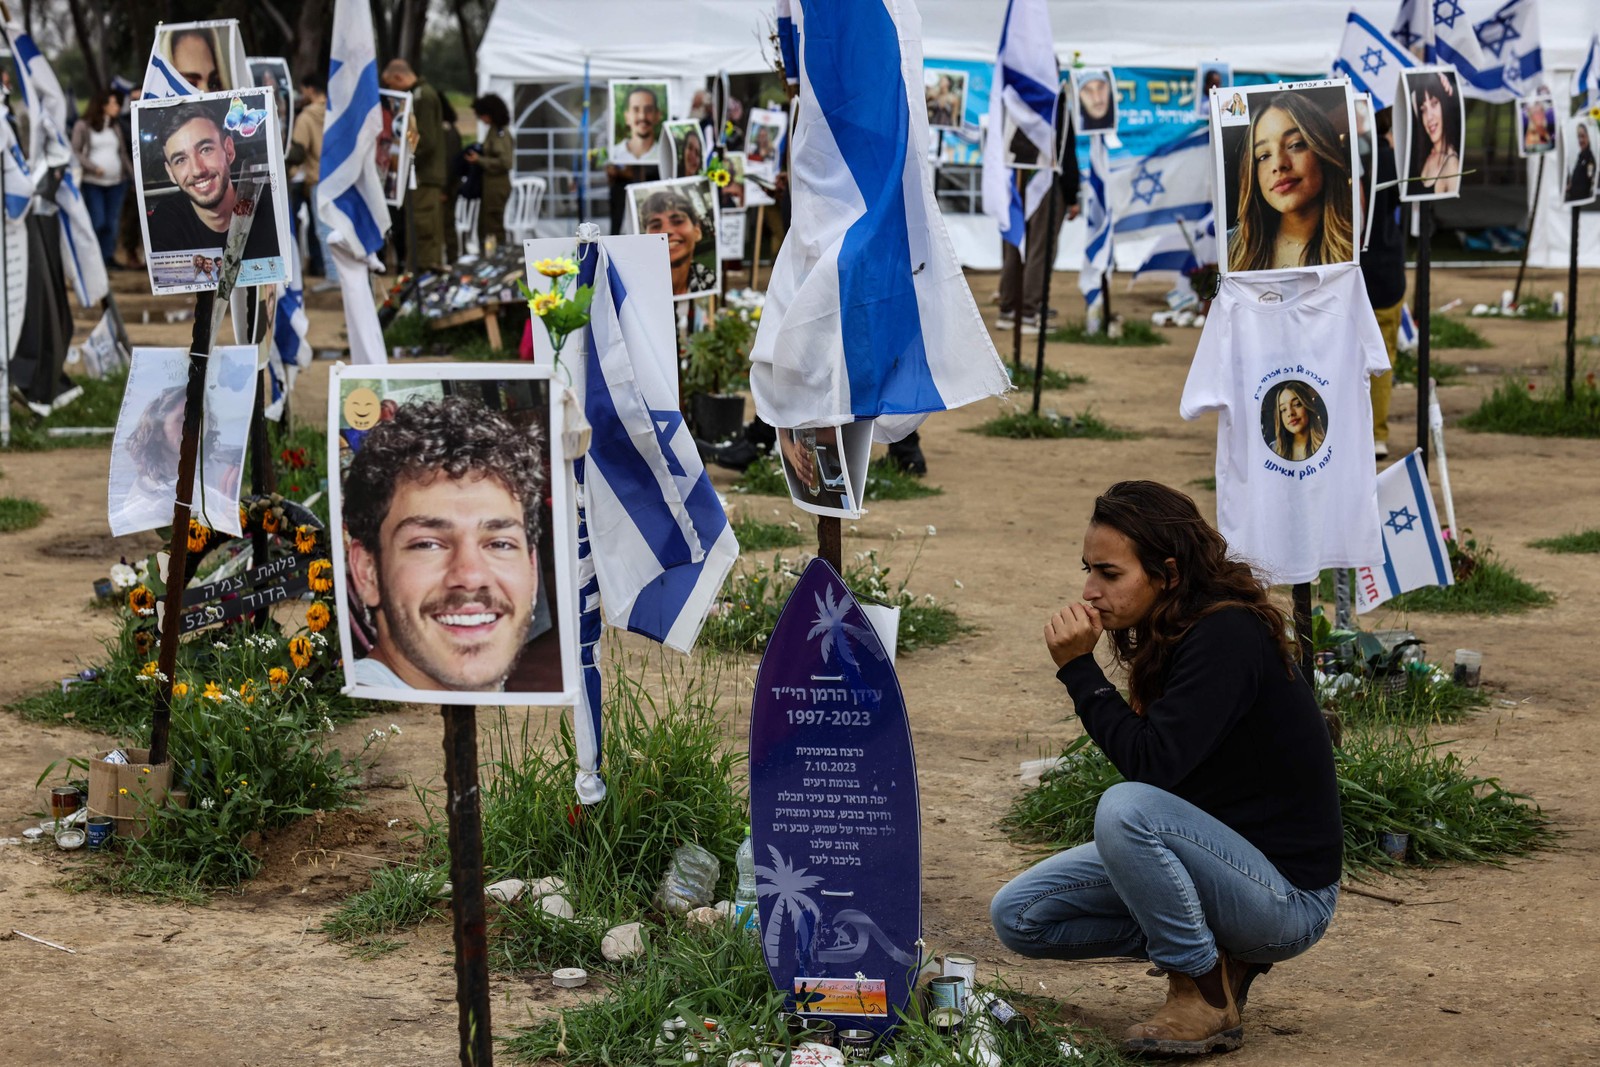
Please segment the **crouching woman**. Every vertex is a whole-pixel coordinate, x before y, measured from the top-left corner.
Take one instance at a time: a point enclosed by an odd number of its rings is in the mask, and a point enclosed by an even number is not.
[[[1330,740],[1312,691],[1294,661],[1283,615],[1245,564],[1228,559],[1226,542],[1185,495],[1154,482],[1121,482],[1098,498],[1083,544],[1084,601],[1066,606],[1045,626],[1046,645],[1086,731],[1127,780],[1107,789],[1097,808],[1094,839],[1042,862],[1005,885],[991,904],[991,919],[1002,943],[1021,955],[1060,959],[1127,957],[1150,960],[1166,973],[1170,988],[1164,1007],[1126,1032],[1128,1051],[1179,1054],[1236,1048],[1242,1043],[1241,1011],[1255,976],[1305,951],[1323,936],[1335,909],[1342,858],[1342,828]],[[1124,701],[1092,655],[1102,633],[1109,633],[1115,659],[1128,673],[1129,699]]]

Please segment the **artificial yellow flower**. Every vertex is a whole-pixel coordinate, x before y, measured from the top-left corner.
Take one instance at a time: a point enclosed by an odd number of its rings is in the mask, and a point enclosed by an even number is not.
[[[314,602],[307,611],[306,618],[306,627],[314,633],[323,631],[330,622],[331,614],[326,605],[321,602]]]
[[[291,659],[296,668],[303,669],[310,664],[312,656],[312,645],[309,639],[303,635],[289,639],[288,648]]]
[[[216,683],[212,682],[207,682],[202,695],[206,698],[216,701],[222,700],[224,696],[222,688]]]
[[[543,317],[565,302],[560,293],[552,291],[536,295],[530,303],[530,308],[538,317]]]
[[[180,682],[174,684],[172,691],[174,697],[181,697],[186,695],[189,690],[189,685]]]
[[[726,168],[707,171],[707,176],[713,184],[720,188],[726,187],[731,182],[731,174]]]
[[[262,529],[268,533],[275,533],[279,530],[282,520],[282,512],[276,508],[267,508],[263,514],[262,519]]]
[[[331,562],[326,559],[319,559],[312,562],[308,568],[307,574],[308,584],[311,590],[318,593],[330,592],[333,587],[333,581],[331,575]]]
[[[138,585],[128,593],[127,603],[130,610],[141,616],[153,614],[156,604],[156,598],[153,592],[147,587],[143,585]]]
[[[295,538],[295,551],[300,554],[309,554],[315,550],[317,539],[316,532],[312,527],[305,525],[296,526],[294,534]]]
[[[204,549],[212,531],[208,528],[194,519],[190,519],[187,540],[187,551],[198,553]]]
[[[158,665],[157,661],[150,661],[141,669],[140,674],[146,677],[154,677],[158,672]]]
[[[541,259],[534,264],[534,269],[541,275],[554,278],[578,273],[579,268],[576,262],[572,259],[560,257]]]
[[[125,796],[129,795],[129,791],[125,787],[121,787],[118,792],[120,796]]]
[[[274,689],[279,688],[287,683],[289,679],[289,672],[280,666],[270,668],[268,677],[269,683]]]

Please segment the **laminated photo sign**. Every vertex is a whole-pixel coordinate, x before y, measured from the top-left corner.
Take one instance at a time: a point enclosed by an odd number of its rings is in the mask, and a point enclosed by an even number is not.
[[[558,404],[552,402],[549,367],[517,363],[473,366],[450,364],[335,367],[329,379],[329,457],[339,457],[329,482],[335,594],[341,604],[339,633],[347,693],[356,698],[451,704],[556,705],[574,703],[578,682],[574,569],[576,558]]]
[[[413,101],[410,93],[395,90],[379,89],[382,123],[376,145],[377,168],[383,184],[385,202],[392,207],[402,206],[409,186],[411,148],[408,136]]]
[[[613,80],[609,83],[610,93],[611,133],[609,163],[626,166],[639,164],[661,166],[665,162],[663,128],[668,111],[668,83],[664,80]]]
[[[779,428],[777,432],[778,453],[793,503],[802,510],[819,515],[853,519],[861,518],[872,440],[873,420],[861,420],[837,427]]]
[[[719,194],[708,177],[700,175],[660,181],[636,183],[626,189],[631,232],[639,234],[661,234],[667,237],[674,300],[684,300],[716,294],[721,289],[721,263],[718,251],[718,230],[720,223]]]
[[[248,87],[255,84],[241,39],[239,23],[235,18],[159,25],[156,31],[142,89],[142,98],[146,100],[217,92]]]
[[[1230,88],[1211,97],[1212,143],[1218,147],[1215,156],[1214,214],[1227,231],[1224,273],[1309,268],[1359,261],[1358,170],[1353,99],[1348,83],[1343,79]]]
[[[777,988],[785,991],[795,1013],[831,1018],[838,1027],[887,1031],[907,1006],[921,959],[920,823],[916,769],[906,708],[888,652],[842,579],[826,561],[817,558],[806,568],[778,619],[758,672],[752,715],[749,766],[751,819],[758,888],[760,934],[766,964]]]
[[[1458,72],[1449,65],[1420,66],[1401,72],[1400,86],[1403,91],[1395,106],[1395,140],[1400,180],[1400,194],[1402,201],[1423,201],[1453,198],[1460,196],[1465,122],[1465,109]]]

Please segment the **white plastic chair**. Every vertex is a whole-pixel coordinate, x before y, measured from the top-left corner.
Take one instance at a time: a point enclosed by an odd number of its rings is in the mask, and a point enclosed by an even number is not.
[[[524,240],[537,236],[537,223],[547,186],[547,179],[541,176],[525,176],[513,178],[511,193],[505,210],[504,228],[512,242],[519,246]]]
[[[476,254],[480,251],[480,245],[477,235],[477,227],[481,206],[481,200],[461,197],[456,199],[454,225],[457,237],[457,245],[461,255]]]

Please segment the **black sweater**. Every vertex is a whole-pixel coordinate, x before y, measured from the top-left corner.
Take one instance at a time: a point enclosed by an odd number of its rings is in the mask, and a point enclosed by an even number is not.
[[[1081,655],[1061,667],[1057,676],[1067,687],[1086,730],[1127,780],[1155,786],[1185,799],[1229,826],[1263,852],[1286,878],[1301,889],[1319,889],[1336,881],[1341,873],[1343,833],[1332,752],[1327,730],[1312,691],[1297,667],[1290,678],[1275,640],[1256,616],[1243,609],[1223,609],[1198,621],[1176,646],[1163,695],[1149,705],[1145,716],[1137,716],[1109,682],[1092,655]]]

